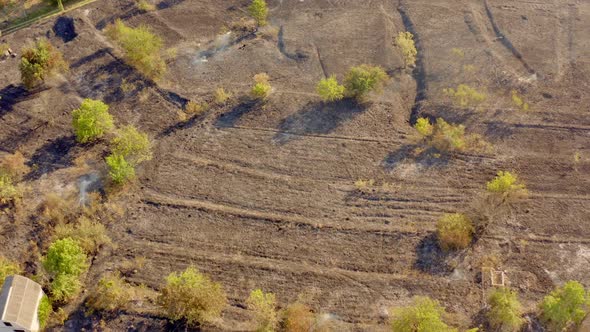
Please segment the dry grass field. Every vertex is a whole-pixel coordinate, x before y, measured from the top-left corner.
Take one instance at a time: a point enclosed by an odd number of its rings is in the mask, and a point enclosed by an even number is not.
[[[255,287],[275,293],[281,307],[305,295],[314,310],[340,322],[340,331],[387,331],[387,308],[408,304],[413,295],[427,295],[440,301],[453,315],[456,327],[478,326],[490,277],[480,269],[492,259],[518,293],[527,312],[535,312],[538,301],[556,285],[573,279],[590,286],[590,2],[581,0],[394,0],[269,0],[269,26],[255,33],[233,29],[246,16],[247,0],[162,0],[151,13],[137,10],[133,1],[103,0],[0,38],[17,51],[36,38],[45,36],[62,52],[71,69],[42,88],[28,92],[19,86],[18,57],[0,61],[0,152],[21,151],[33,167],[25,182],[30,189],[24,210],[34,211],[46,193],[77,193],[80,173],[105,175],[104,144],[80,145],[74,141],[70,113],[84,97],[104,100],[119,123],[132,124],[149,134],[154,143],[154,159],[141,165],[136,183],[110,201],[125,211],[107,226],[115,247],[98,253],[84,281],[90,290],[103,272],[115,270],[125,261],[142,260],[126,279],[158,291],[168,273],[193,265],[224,285],[231,303],[218,325],[204,330],[249,330],[245,300]],[[485,184],[500,170],[516,171],[531,193],[528,198],[490,211],[495,217],[470,249],[446,254],[439,247],[434,236],[436,221],[442,214],[474,209],[485,193]],[[105,26],[119,17],[131,26],[146,25],[162,38],[173,56],[167,57],[168,72],[156,82],[144,78],[122,60],[122,52],[103,35]],[[342,79],[349,67],[364,63],[382,66],[392,77],[383,91],[362,104],[346,101],[326,105],[314,92],[317,81],[332,74]],[[442,117],[484,137],[494,148],[486,153],[419,154],[420,138],[411,125],[419,117]],[[111,318],[84,317],[78,300],[64,330],[184,330],[160,317],[149,300]],[[26,263],[31,260],[29,240],[40,240],[33,212],[19,219],[8,212],[0,215],[0,246],[3,255]],[[230,101],[182,123],[176,113],[190,100],[211,101],[212,92],[220,86],[234,95]],[[442,90],[465,83],[486,93],[487,100],[475,109],[454,106]],[[411,31],[417,39],[418,61],[414,69],[406,69],[393,38],[401,31]],[[265,105],[247,99],[253,75],[264,71],[269,75],[273,91]],[[514,89],[531,105],[528,111],[519,110],[510,97]],[[355,181],[371,179],[374,185],[358,190]],[[75,161],[85,158],[83,171]]]

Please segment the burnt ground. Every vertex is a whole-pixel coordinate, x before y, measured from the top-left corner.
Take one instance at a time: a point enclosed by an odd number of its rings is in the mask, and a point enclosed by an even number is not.
[[[536,302],[553,287],[572,278],[590,286],[590,130],[589,109],[590,45],[590,3],[584,1],[432,0],[365,0],[270,1],[270,27],[256,36],[235,32],[225,36],[223,29],[242,19],[248,1],[162,1],[150,14],[136,10],[132,2],[105,0],[1,38],[17,50],[35,37],[48,36],[70,64],[70,71],[49,83],[49,88],[28,92],[19,88],[18,58],[3,60],[0,72],[0,149],[9,153],[19,148],[36,166],[27,183],[38,192],[64,190],[76,182],[66,172],[77,157],[95,152],[93,167],[102,172],[100,146],[83,147],[73,143],[70,113],[84,97],[107,101],[118,123],[134,124],[154,138],[155,158],[140,168],[137,186],[121,199],[127,214],[108,228],[117,248],[100,254],[94,261],[85,284],[94,285],[103,271],[114,269],[124,260],[142,256],[146,263],[127,279],[157,290],[167,274],[192,264],[224,284],[231,302],[216,330],[243,330],[249,328],[244,304],[250,289],[259,288],[276,293],[282,307],[305,293],[316,311],[330,314],[343,323],[342,330],[384,330],[387,307],[407,304],[412,295],[428,295],[441,301],[454,316],[457,326],[468,327],[478,318],[486,289],[480,268],[487,256],[494,255],[529,312],[535,312]],[[447,255],[441,253],[433,237],[436,220],[444,213],[469,210],[498,170],[516,170],[531,191],[530,197],[499,212],[471,250]],[[177,57],[168,60],[169,72],[157,83],[147,80],[121,61],[121,55],[102,34],[102,28],[118,17],[132,25],[147,24],[165,40],[166,48],[177,48]],[[410,125],[419,116],[434,116],[465,124],[469,131],[481,134],[495,146],[489,154],[466,153],[450,157],[412,154],[419,141]],[[382,65],[393,77],[381,95],[372,96],[366,105],[347,102],[325,105],[314,94],[315,83],[328,74],[342,78],[348,67],[363,63]],[[235,94],[234,101],[179,126],[175,112],[190,100],[207,99],[217,86]],[[106,327],[112,330],[181,329],[139,309],[106,319]],[[13,224],[6,217],[0,235],[4,255],[18,259],[25,257],[31,222]],[[462,83],[485,90],[489,99],[476,110],[453,108],[441,90]],[[418,37],[419,60],[414,71],[404,70],[392,38],[406,29]],[[267,71],[275,91],[266,106],[245,100],[253,74]],[[514,88],[532,105],[529,112],[518,111],[510,100]],[[376,179],[377,187],[363,194],[353,186],[357,179]],[[74,330],[87,323],[80,314],[71,316],[66,329]],[[462,49],[465,56],[454,55],[452,48]]]

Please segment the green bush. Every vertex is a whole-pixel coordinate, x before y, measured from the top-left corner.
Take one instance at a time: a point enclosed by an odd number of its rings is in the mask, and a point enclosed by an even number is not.
[[[217,105],[224,105],[226,104],[228,100],[232,98],[232,94],[230,92],[226,92],[224,88],[220,87],[215,90],[214,95],[214,100]]]
[[[331,102],[340,100],[344,98],[345,88],[344,86],[339,84],[334,75],[330,77],[322,79],[317,85],[316,90],[317,92],[324,101]]]
[[[139,131],[133,125],[128,125],[118,130],[116,137],[112,140],[111,149],[112,154],[124,156],[125,160],[135,165],[136,165],[144,161],[151,160],[153,156],[151,149],[151,143],[147,134]]]
[[[488,299],[488,302],[490,309],[487,314],[488,319],[490,324],[495,330],[505,332],[513,332],[520,331],[520,328],[524,321],[522,317],[522,308],[516,293],[507,288],[502,287],[494,290],[490,295]]]
[[[166,65],[160,55],[163,44],[162,39],[156,35],[146,26],[140,26],[137,28],[132,28],[125,25],[121,20],[117,20],[115,23],[107,27],[106,32],[107,36],[120,46],[125,52],[126,61],[144,75],[149,78],[156,79],[160,78],[166,72]]]
[[[0,204],[6,204],[12,202],[18,201],[22,196],[22,192],[14,183],[10,175],[0,171]]]
[[[412,33],[408,32],[400,32],[395,39],[396,44],[402,53],[404,60],[406,66],[411,66],[415,65],[416,61],[417,51],[413,37],[414,37]]]
[[[6,277],[22,273],[22,270],[18,263],[10,260],[0,255],[0,287],[4,282]]]
[[[452,214],[446,214],[437,221],[437,233],[439,242],[442,248],[446,250],[461,249],[466,248],[471,242],[474,231],[474,227],[470,219],[466,215],[459,213]]]
[[[42,295],[44,296],[42,297],[37,311],[40,330],[43,330],[47,324],[49,317],[53,311],[51,303],[46,295]]]
[[[488,192],[501,196],[504,200],[511,199],[524,198],[528,196],[528,191],[525,185],[519,181],[517,175],[507,171],[499,171],[494,179],[486,183],[486,187]]]
[[[119,274],[110,274],[105,276],[99,281],[97,289],[88,297],[87,302],[88,306],[94,310],[114,312],[126,308],[134,296],[134,291],[133,287],[124,281]]]
[[[159,305],[165,310],[167,317],[175,321],[182,319],[186,320],[188,325],[202,324],[212,321],[220,316],[222,311],[227,305],[227,298],[221,284],[211,281],[209,277],[201,273],[195,267],[190,267],[181,273],[171,273],[166,279],[166,284],[162,290],[158,300]]]
[[[254,315],[254,320],[256,324],[256,332],[270,332],[275,331],[278,322],[276,306],[276,299],[274,293],[265,293],[260,289],[256,289],[251,292],[249,297],[246,302],[249,310],[253,311]]]
[[[588,313],[589,300],[589,296],[583,285],[576,281],[569,281],[562,286],[557,288],[544,298],[540,306],[542,313],[541,317],[550,331],[563,331],[567,328],[578,326]]]
[[[516,90],[512,90],[511,92],[512,96],[512,100],[515,105],[522,111],[528,111],[529,109],[529,104],[526,102],[524,100],[518,93]]]
[[[427,297],[420,296],[413,299],[413,305],[407,307],[392,309],[391,314],[391,326],[393,332],[439,332],[456,331],[456,329],[451,328],[443,321],[442,317],[445,313],[444,309],[438,302]]]
[[[65,302],[69,301],[73,299],[80,293],[82,286],[80,281],[79,276],[71,274],[60,274],[54,277],[50,285],[50,290],[51,296],[54,301],[61,302]]]
[[[248,10],[250,14],[256,21],[259,26],[265,26],[267,23],[268,8],[265,0],[253,0],[249,7],[248,6]]]
[[[67,65],[64,61],[61,53],[57,50],[46,40],[46,39],[42,39],[37,41],[34,46],[23,49],[19,68],[21,75],[21,79],[26,88],[29,89],[44,81],[59,71],[63,71],[67,70]]]
[[[466,150],[481,151],[486,151],[490,149],[489,143],[485,142],[481,136],[476,134],[465,134],[465,126],[458,124],[450,124],[441,118],[437,118],[435,124],[431,124],[427,118],[419,118],[414,127],[429,145],[440,151],[451,152],[461,152]]]
[[[254,85],[251,91],[253,98],[260,100],[266,100],[270,94],[272,88],[269,82],[269,76],[265,73],[261,73],[254,76]]]
[[[132,180],[135,178],[135,170],[134,166],[125,159],[125,157],[119,154],[112,154],[106,157],[106,162],[109,168],[109,175],[114,184],[120,185]]]
[[[465,84],[459,84],[456,89],[450,88],[442,90],[446,95],[450,97],[455,105],[465,108],[466,107],[475,107],[484,102],[487,98],[485,94],[477,91],[477,90]]]
[[[72,123],[75,133],[77,141],[81,143],[85,143],[90,142],[102,137],[106,133],[110,132],[114,127],[114,123],[111,114],[108,112],[109,106],[101,101],[89,99],[84,99],[79,108],[72,112]]]
[[[344,83],[346,90],[346,94],[359,100],[363,100],[369,92],[382,90],[383,85],[389,80],[389,76],[381,67],[364,64],[359,66],[351,68],[345,78]]]
[[[43,261],[43,265],[47,271],[53,275],[65,275],[63,274],[78,276],[86,271],[88,267],[87,256],[83,249],[77,241],[71,238],[63,238],[55,241],[50,245],[46,256]]]
[[[55,239],[59,239],[70,238],[78,242],[85,252],[91,254],[97,253],[100,246],[110,244],[111,240],[106,233],[106,227],[99,222],[93,221],[86,217],[81,217],[77,224],[59,224],[54,228]]]

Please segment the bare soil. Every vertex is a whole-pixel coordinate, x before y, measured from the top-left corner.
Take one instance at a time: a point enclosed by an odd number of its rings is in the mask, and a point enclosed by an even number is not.
[[[386,330],[387,308],[407,304],[413,295],[427,295],[440,300],[453,315],[455,324],[466,328],[478,322],[484,303],[487,275],[481,275],[481,262],[489,255],[497,256],[511,286],[516,289],[528,312],[535,312],[537,302],[556,285],[573,278],[590,287],[590,17],[590,2],[578,0],[528,1],[490,0],[365,0],[270,0],[270,27],[255,33],[234,31],[225,37],[224,32],[244,16],[248,1],[210,0],[165,0],[156,4],[158,10],[148,13],[137,10],[132,1],[103,0],[71,12],[64,18],[44,22],[0,38],[17,51],[33,39],[45,36],[63,52],[71,70],[37,91],[27,92],[19,86],[18,57],[0,61],[0,151],[22,151],[35,167],[26,180],[35,194],[30,206],[37,204],[44,193],[75,190],[77,178],[67,172],[78,156],[89,155],[91,168],[104,174],[104,143],[84,147],[74,142],[70,112],[86,97],[108,102],[119,124],[134,124],[153,138],[155,159],[142,165],[136,186],[120,198],[127,214],[108,227],[117,248],[98,254],[85,281],[90,289],[104,271],[113,270],[124,260],[143,257],[146,263],[127,279],[158,290],[167,274],[194,265],[225,286],[231,305],[218,325],[204,330],[249,330],[245,299],[254,287],[275,293],[282,307],[306,293],[315,311],[329,314],[342,323],[342,330],[375,331]],[[503,208],[470,250],[443,254],[432,235],[440,215],[470,209],[498,170],[516,171],[530,190],[531,197]],[[168,72],[160,82],[148,81],[122,61],[122,55],[103,35],[104,27],[118,17],[134,26],[146,24],[165,40],[166,48],[176,48],[177,56],[168,60]],[[419,141],[411,125],[418,116],[443,117],[483,136],[495,146],[493,154],[414,155]],[[348,101],[326,105],[314,94],[315,83],[327,75],[343,78],[349,67],[363,63],[383,66],[393,78],[382,92],[361,105]],[[0,242],[3,256],[27,261],[27,242],[36,236],[34,219],[17,222],[5,214],[0,216]],[[184,330],[168,323],[147,306],[105,319],[106,330]],[[234,101],[180,125],[175,112],[191,100],[208,100],[217,86],[234,93]],[[487,101],[476,110],[455,108],[441,91],[462,83],[487,91]],[[393,40],[399,31],[412,31],[418,39],[419,60],[414,70],[404,69]],[[253,103],[246,98],[254,73],[268,72],[274,90],[267,104]],[[96,317],[87,318],[80,312],[71,316],[64,330],[97,329]],[[532,106],[526,113],[512,105],[511,90],[517,90]],[[375,179],[376,187],[360,193],[353,184],[360,179]],[[463,58],[453,54],[453,47],[464,51]]]

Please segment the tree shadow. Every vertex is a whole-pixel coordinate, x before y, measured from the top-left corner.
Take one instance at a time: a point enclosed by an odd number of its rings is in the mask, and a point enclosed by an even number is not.
[[[216,127],[232,127],[245,115],[249,113],[255,109],[260,103],[258,100],[254,100],[246,98],[243,98],[237,105],[232,108],[229,112],[221,114],[216,121],[215,124]]]
[[[186,0],[164,0],[162,1],[156,5],[156,7],[158,10],[167,9],[180,4],[181,3],[185,1]]]
[[[35,88],[31,90],[27,90],[24,86],[20,85],[16,86],[11,84],[0,90],[0,118],[7,112],[13,111],[15,105],[26,100],[35,98],[37,94],[41,92],[49,89],[49,87],[42,85]]]
[[[304,107],[303,111],[298,112],[289,116],[280,122],[278,129],[278,133],[273,137],[273,141],[278,144],[285,144],[299,136],[328,134],[335,130],[340,124],[353,118],[357,115],[365,110],[355,99],[344,99],[340,101],[328,103],[311,103]]]
[[[447,260],[449,256],[439,245],[436,234],[432,232],[432,234],[422,239],[416,248],[416,252],[417,258],[414,267],[423,272],[435,275],[449,275],[454,269],[448,265]]]
[[[157,136],[158,139],[168,136],[169,136],[178,131],[188,129],[192,127],[196,124],[203,118],[204,118],[204,115],[194,116],[189,119],[188,120],[179,122],[170,126],[166,128],[160,133]]]
[[[100,58],[107,54],[109,54],[113,50],[110,48],[106,47],[101,49],[100,49],[89,55],[81,58],[75,62],[70,64],[70,69],[74,69]]]
[[[484,123],[486,126],[485,135],[487,139],[494,140],[499,140],[504,139],[513,135],[515,131],[513,127],[509,126],[505,123],[498,121],[489,121]]]
[[[77,37],[77,34],[75,28],[74,19],[70,17],[60,16],[56,21],[53,27],[53,31],[56,35],[62,39],[64,43],[68,43]]]
[[[145,13],[146,12],[139,9],[135,7],[135,1],[129,4],[124,8],[119,9],[123,11],[127,10],[123,14],[110,16],[112,17],[105,18],[98,22],[94,27],[99,30],[103,30],[106,26],[113,23],[118,19],[125,21],[138,15]]]
[[[63,136],[53,140],[49,141],[33,153],[27,165],[33,169],[25,177],[26,180],[35,180],[39,178],[43,175],[54,171],[72,166],[74,157],[70,152],[76,145],[75,137],[73,136]]]
[[[400,147],[399,149],[388,154],[382,163],[383,167],[388,171],[391,171],[406,161],[411,161],[425,168],[440,167],[447,166],[451,159],[451,155],[440,151],[432,147],[428,147],[422,150],[422,145],[418,144],[407,144]]]

